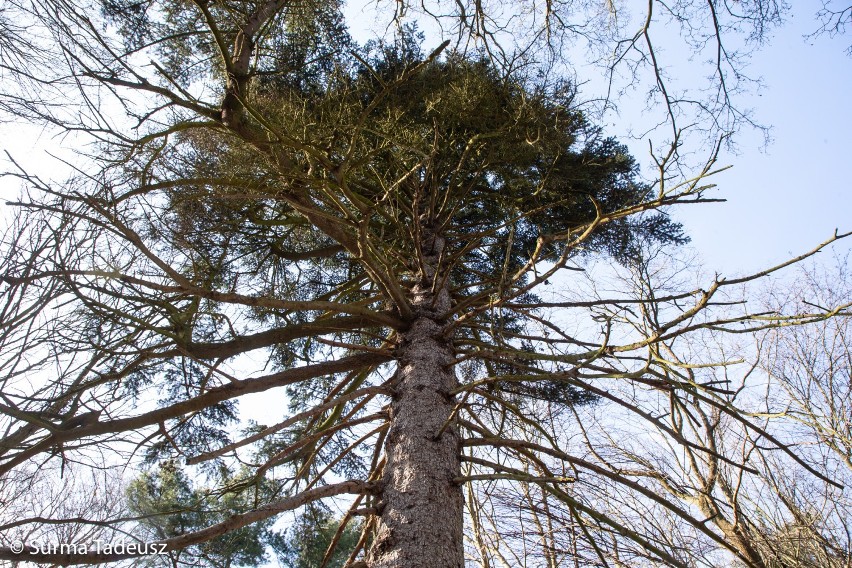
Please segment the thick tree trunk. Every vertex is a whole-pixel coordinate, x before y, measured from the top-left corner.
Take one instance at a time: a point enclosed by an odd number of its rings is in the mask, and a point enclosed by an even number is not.
[[[451,339],[444,336],[442,316],[449,308],[449,296],[446,290],[431,293],[432,279],[443,242],[429,238],[429,252],[425,255],[426,267],[419,286],[414,289],[414,307],[418,315],[402,338],[399,348],[399,362],[390,413],[391,424],[386,441],[387,456],[375,538],[367,559],[369,568],[462,568],[464,564],[463,545],[463,496],[461,488],[454,480],[460,475],[459,433],[450,420],[455,401],[449,393],[456,386]]]

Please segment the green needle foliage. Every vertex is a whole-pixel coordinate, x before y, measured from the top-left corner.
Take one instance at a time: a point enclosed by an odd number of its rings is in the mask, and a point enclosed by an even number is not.
[[[185,473],[175,463],[166,461],[160,464],[155,471],[143,473],[126,488],[129,512],[140,519],[140,526],[150,541],[163,540],[190,532],[199,530],[252,507],[253,501],[262,499],[263,489],[257,486],[241,493],[227,493],[218,495],[195,488]],[[201,565],[219,568],[229,568],[233,566],[257,566],[269,560],[268,547],[274,549],[282,547],[282,535],[272,530],[273,520],[266,520],[229,533],[192,548],[172,554],[172,560],[178,564]],[[218,480],[224,485],[231,485],[236,480],[227,478]],[[155,559],[143,561],[142,565],[159,565]]]
[[[286,542],[278,554],[279,558],[283,565],[295,568],[318,568],[323,565],[326,551],[338,532],[339,524],[327,509],[317,505],[308,506],[288,531]],[[334,553],[325,565],[331,568],[342,568],[359,539],[361,528],[357,522],[346,526],[340,537]]]

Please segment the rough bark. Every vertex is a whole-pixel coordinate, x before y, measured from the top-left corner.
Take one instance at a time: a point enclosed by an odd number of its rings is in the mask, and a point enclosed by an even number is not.
[[[370,568],[462,568],[464,564],[463,543],[463,493],[454,479],[460,475],[460,437],[451,417],[455,402],[450,393],[456,384],[453,368],[452,340],[444,335],[445,323],[442,318],[449,308],[449,295],[445,289],[431,292],[443,242],[427,233],[424,238],[420,284],[413,289],[413,305],[417,316],[402,336],[398,351],[399,361],[390,413],[391,424],[386,441],[387,460],[374,540],[366,562]]]

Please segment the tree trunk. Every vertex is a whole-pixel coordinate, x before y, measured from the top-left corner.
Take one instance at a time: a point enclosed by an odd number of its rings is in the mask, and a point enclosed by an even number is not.
[[[443,240],[427,235],[424,239],[424,264],[419,285],[414,288],[412,304],[417,315],[411,326],[402,336],[399,348],[399,361],[390,413],[391,424],[386,441],[386,460],[381,498],[378,506],[379,516],[374,539],[367,561],[369,568],[462,568],[464,564],[463,543],[463,493],[455,478],[460,475],[460,441],[457,429],[450,421],[455,401],[449,393],[457,385],[452,364],[454,359],[451,338],[445,337],[442,316],[451,306],[447,289],[432,292],[432,284]]]

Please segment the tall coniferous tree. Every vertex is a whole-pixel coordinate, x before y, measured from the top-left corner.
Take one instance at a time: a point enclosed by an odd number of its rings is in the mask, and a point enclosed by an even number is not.
[[[648,397],[704,396],[726,409],[716,386],[698,384],[663,354],[665,343],[712,322],[698,320],[718,290],[735,282],[716,281],[709,289],[648,299],[550,300],[540,291],[591,257],[626,263],[646,242],[679,243],[685,238],[662,210],[678,203],[701,202],[712,160],[695,179],[671,185],[666,174],[653,186],[639,180],[633,159],[574,107],[572,85],[497,66],[485,51],[469,54],[443,46],[425,54],[410,29],[399,33],[395,42],[356,47],[347,35],[337,7],[327,2],[104,2],[105,33],[74,3],[52,3],[46,16],[88,107],[80,125],[99,137],[97,170],[59,188],[22,173],[35,192],[5,242],[4,279],[4,412],[8,421],[0,449],[3,476],[31,462],[94,465],[93,448],[129,453],[121,459],[176,460],[207,467],[211,487],[203,494],[172,482],[190,502],[176,513],[177,499],[153,499],[166,485],[143,477],[128,493],[146,539],[154,529],[165,551],[205,559],[217,539],[241,537],[253,525],[260,535],[277,514],[341,495],[352,495],[327,559],[355,516],[365,517],[349,565],[459,567],[465,564],[465,518],[484,564],[489,553],[476,518],[475,492],[507,483],[537,490],[562,504],[579,536],[575,557],[627,555],[687,566],[683,552],[597,508],[593,487],[609,482],[665,509],[714,546],[741,553],[673,500],[595,456],[576,456],[562,449],[559,434],[576,406],[592,402],[620,406],[658,428],[662,418],[618,389],[638,390]],[[233,434],[240,396],[263,392],[289,406],[276,423]],[[118,561],[122,554],[40,551],[27,558],[60,564]],[[239,355],[267,352],[266,371],[247,376],[239,371]],[[631,330],[631,303],[659,314],[654,326]],[[116,93],[125,107],[117,119],[92,94]],[[22,112],[58,121],[49,108],[31,101]],[[114,121],[138,119],[134,136]],[[570,329],[555,308],[575,310]],[[20,558],[7,546],[0,558]],[[669,428],[673,443],[688,443]]]

